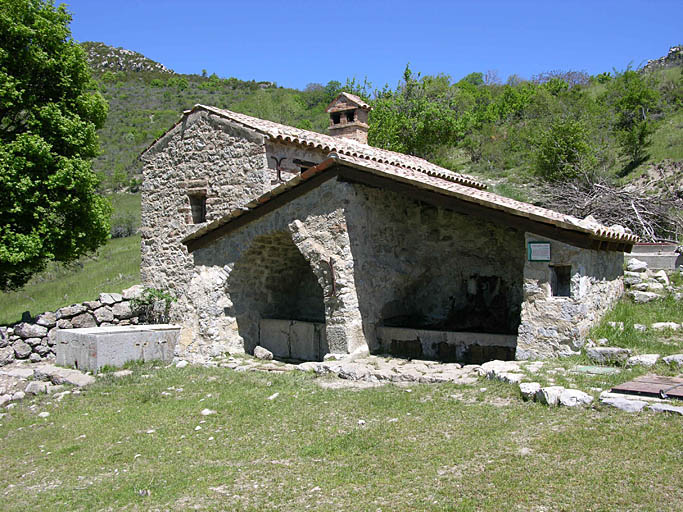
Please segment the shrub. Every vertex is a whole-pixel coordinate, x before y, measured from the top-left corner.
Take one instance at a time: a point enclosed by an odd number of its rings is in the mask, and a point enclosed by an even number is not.
[[[141,296],[131,301],[131,305],[133,310],[141,322],[151,324],[159,324],[168,323],[171,304],[178,299],[170,292],[155,288],[145,288]]]
[[[596,164],[595,151],[588,139],[588,131],[583,122],[565,119],[561,119],[553,122],[549,128],[540,134],[537,140],[537,147],[535,155],[535,171],[543,178],[550,181],[563,181],[572,179],[591,171]]]

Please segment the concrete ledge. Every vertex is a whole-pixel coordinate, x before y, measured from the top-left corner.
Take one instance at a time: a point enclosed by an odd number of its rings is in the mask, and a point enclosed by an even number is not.
[[[486,361],[496,359],[507,360],[514,359],[517,342],[517,335],[426,330],[398,327],[378,327],[376,331],[379,344],[383,352],[400,356],[419,359],[433,359],[448,362],[461,362],[479,364]]]
[[[56,364],[96,372],[104,366],[119,367],[129,361],[140,361],[161,360],[167,362],[172,361],[176,344],[179,338],[181,326],[167,324],[145,325],[68,329],[57,331]]]

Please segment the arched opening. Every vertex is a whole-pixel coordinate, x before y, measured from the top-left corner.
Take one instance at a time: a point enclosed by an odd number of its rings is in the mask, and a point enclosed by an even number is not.
[[[231,273],[229,287],[239,331],[244,340],[246,350],[251,351],[257,344],[270,350],[276,358],[287,360],[320,360],[327,352],[325,337],[325,309],[323,291],[310,265],[292,241],[289,233],[277,232],[255,238],[249,249],[245,251]]]

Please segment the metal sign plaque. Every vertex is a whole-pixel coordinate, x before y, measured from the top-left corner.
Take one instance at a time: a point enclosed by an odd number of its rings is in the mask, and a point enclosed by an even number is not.
[[[551,261],[551,255],[550,242],[528,242],[528,261],[543,261],[547,262]]]

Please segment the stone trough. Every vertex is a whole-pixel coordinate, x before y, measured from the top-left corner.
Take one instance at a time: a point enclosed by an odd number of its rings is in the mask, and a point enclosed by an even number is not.
[[[143,361],[160,360],[166,362],[172,361],[176,344],[180,335],[180,326],[167,324],[139,325],[68,329],[57,331],[56,364],[63,366],[74,367],[81,370],[97,372],[103,366],[120,367],[128,361]]]

